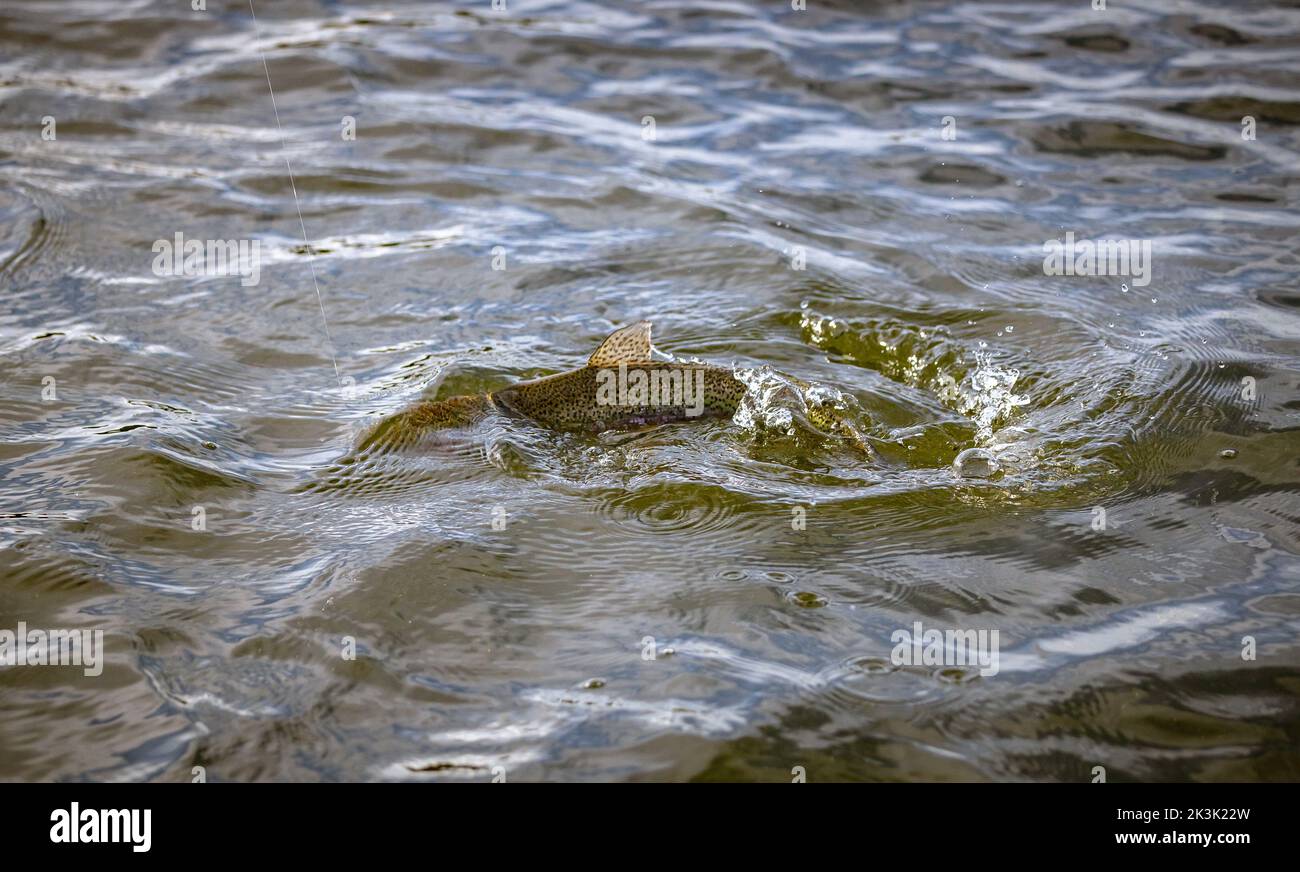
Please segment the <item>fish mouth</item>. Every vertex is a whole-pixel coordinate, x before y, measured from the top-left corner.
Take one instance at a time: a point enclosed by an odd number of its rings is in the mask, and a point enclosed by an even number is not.
[[[517,408],[512,401],[515,392],[510,388],[506,388],[500,391],[488,392],[486,396],[489,405],[499,412],[507,416],[526,419],[529,417]]]

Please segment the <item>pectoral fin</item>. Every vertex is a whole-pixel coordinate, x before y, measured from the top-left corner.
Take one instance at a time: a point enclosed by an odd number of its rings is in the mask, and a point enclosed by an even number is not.
[[[588,367],[616,367],[619,363],[634,364],[643,364],[652,362],[651,321],[641,321],[615,331],[609,335],[589,358]]]

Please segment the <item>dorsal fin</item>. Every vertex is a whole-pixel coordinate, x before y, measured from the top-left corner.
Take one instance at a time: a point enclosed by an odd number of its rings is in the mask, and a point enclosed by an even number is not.
[[[589,358],[588,367],[605,367],[616,366],[620,363],[634,364],[639,363],[648,363],[652,361],[651,322],[643,320],[615,331],[609,335]]]

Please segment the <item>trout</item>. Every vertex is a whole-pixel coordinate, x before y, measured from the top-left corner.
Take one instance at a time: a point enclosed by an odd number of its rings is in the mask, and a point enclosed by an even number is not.
[[[526,419],[553,430],[596,433],[658,424],[734,416],[747,389],[730,368],[701,362],[657,359],[651,340],[651,321],[641,321],[615,331],[602,342],[582,368],[522,382],[497,391],[419,403],[380,422],[362,441],[362,448],[405,444],[430,431],[471,427],[493,413]],[[840,436],[870,456],[870,449],[860,432],[839,410],[826,403],[808,403],[808,420],[820,429]],[[803,389],[808,385],[793,379]]]

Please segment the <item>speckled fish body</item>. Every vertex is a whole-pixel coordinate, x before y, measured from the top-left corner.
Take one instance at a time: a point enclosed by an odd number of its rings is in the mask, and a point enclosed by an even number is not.
[[[488,395],[507,411],[529,418],[552,429],[597,432],[606,430],[734,415],[746,388],[729,369],[710,365],[653,362],[581,369],[521,383]]]
[[[424,401],[380,423],[363,442],[405,443],[429,431],[469,427],[494,413],[526,418],[554,430],[595,432],[734,415],[747,390],[731,369],[700,362],[654,361],[649,322],[642,321],[614,332],[602,343],[583,368],[527,381],[484,395],[460,396],[438,401]],[[808,410],[811,422],[829,432],[839,432],[864,451],[870,451],[858,431],[834,410],[818,406]]]

